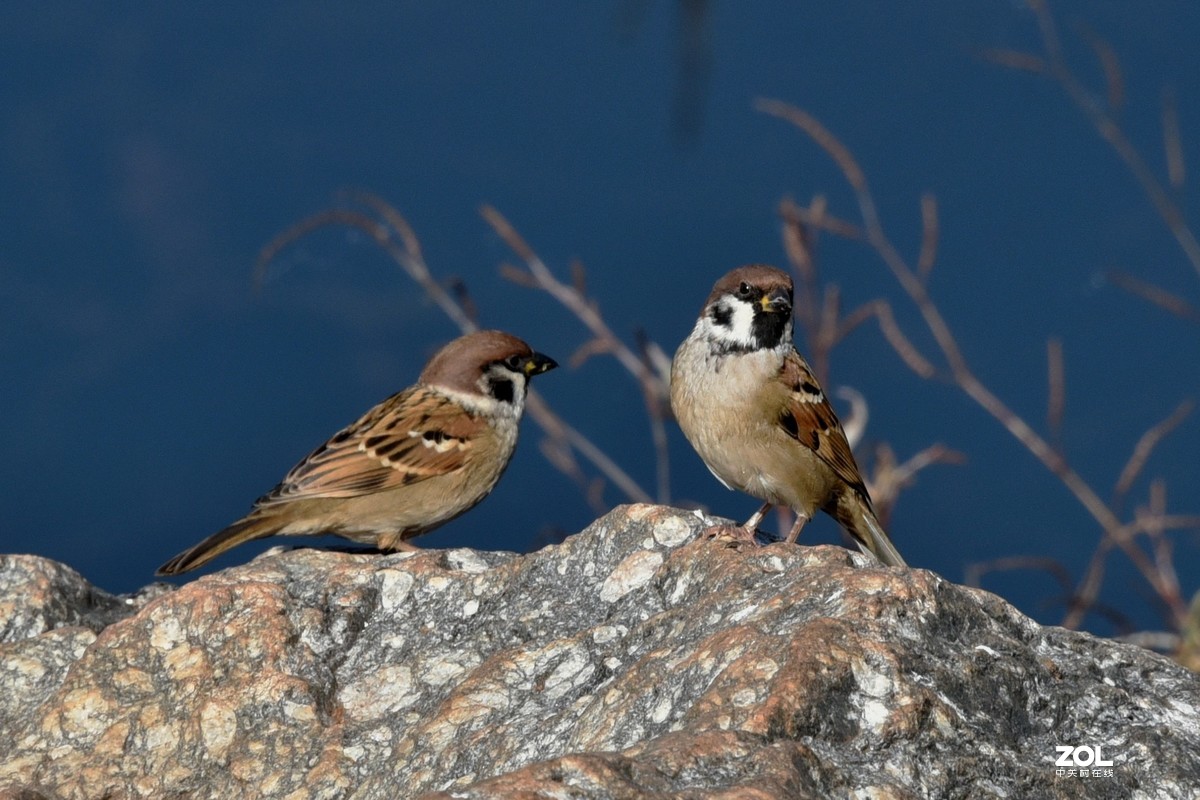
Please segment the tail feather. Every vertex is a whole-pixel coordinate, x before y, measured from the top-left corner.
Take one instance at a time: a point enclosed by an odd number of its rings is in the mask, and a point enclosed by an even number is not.
[[[252,514],[215,533],[171,559],[157,569],[156,574],[162,576],[177,575],[201,567],[225,551],[245,542],[269,536],[278,532],[283,525],[275,518]]]
[[[908,566],[897,550],[872,513],[861,515],[865,523],[863,527],[867,528],[867,537],[862,542],[871,553],[887,566],[902,567]]]
[[[840,497],[836,506],[831,512],[842,526],[849,532],[858,543],[861,550],[870,553],[887,566],[908,567],[905,562],[878,521],[868,501],[857,494],[846,493]]]

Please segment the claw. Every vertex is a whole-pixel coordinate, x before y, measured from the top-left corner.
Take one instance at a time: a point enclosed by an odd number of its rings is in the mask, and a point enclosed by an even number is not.
[[[745,526],[724,524],[711,527],[705,530],[703,534],[705,538],[727,542],[729,547],[737,549],[746,544],[756,548],[761,546],[756,539],[756,531]]]

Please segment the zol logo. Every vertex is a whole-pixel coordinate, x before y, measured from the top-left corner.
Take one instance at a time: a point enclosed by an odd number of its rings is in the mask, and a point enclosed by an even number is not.
[[[1100,746],[1093,747],[1086,745],[1077,746],[1057,745],[1056,749],[1059,755],[1055,765],[1059,767],[1105,767],[1113,765],[1113,760],[1104,760]]]

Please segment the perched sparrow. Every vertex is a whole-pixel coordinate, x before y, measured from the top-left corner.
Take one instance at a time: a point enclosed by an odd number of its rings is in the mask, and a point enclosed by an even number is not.
[[[435,528],[472,508],[493,489],[513,454],[529,378],[558,366],[552,359],[535,352],[522,340],[497,330],[468,334],[444,346],[427,364],[415,385],[383,401],[297,464],[272,491],[257,500],[250,514],[173,558],[157,570],[158,575],[174,575],[194,569],[240,543],[273,535],[313,535],[331,533],[385,550],[412,549],[404,540]]]
[[[887,565],[906,566],[879,523],[841,425],[805,359],[797,352],[792,340],[792,280],[784,271],[754,264],[733,270],[716,283],[693,329],[674,357],[671,382],[671,407],[685,435],[712,472],[727,488],[741,490],[766,502],[742,527],[744,537],[751,539],[765,513],[774,505],[789,506],[798,517],[786,540],[794,543],[802,528],[818,509],[830,514],[861,546]]]

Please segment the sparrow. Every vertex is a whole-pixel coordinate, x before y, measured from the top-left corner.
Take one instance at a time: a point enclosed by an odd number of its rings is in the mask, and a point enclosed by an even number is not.
[[[682,431],[713,474],[728,488],[739,490],[764,501],[764,505],[741,527],[740,537],[751,541],[764,515],[772,506],[788,506],[797,517],[785,540],[792,544],[818,509],[830,514],[856,541],[861,548],[889,566],[907,566],[880,525],[841,424],[807,362],[794,347],[792,313],[793,283],[788,273],[770,266],[750,265],[734,269],[716,282],[693,329],[674,355],[671,374],[671,406]]]
[[[556,361],[532,350],[524,341],[501,331],[480,331],[463,336],[442,347],[426,364],[416,384],[382,401],[296,464],[276,487],[256,501],[250,513],[163,564],[156,574],[175,575],[200,567],[224,551],[244,542],[274,535],[315,535],[331,533],[387,551],[416,549],[405,540],[431,530],[469,510],[491,492],[507,466],[515,448],[529,378],[557,367]]]

